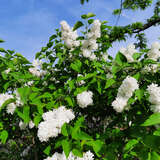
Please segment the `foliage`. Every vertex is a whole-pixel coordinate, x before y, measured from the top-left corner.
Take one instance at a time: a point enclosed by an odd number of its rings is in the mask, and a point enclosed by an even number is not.
[[[0,49],[0,52],[5,55],[0,56],[0,66],[1,70],[0,77],[0,84],[1,94],[6,93],[15,95],[14,97],[4,102],[1,107],[0,116],[0,137],[2,150],[0,152],[1,159],[7,158],[12,160],[27,159],[31,159],[40,160],[52,155],[56,152],[62,153],[63,150],[67,157],[71,151],[75,156],[82,157],[84,152],[90,150],[94,155],[94,160],[131,160],[135,159],[144,160],[160,159],[160,138],[159,127],[154,125],[160,122],[154,118],[159,116],[159,114],[154,115],[150,107],[151,105],[147,88],[152,83],[160,84],[159,60],[154,60],[148,59],[149,48],[145,46],[145,49],[138,51],[133,56],[134,62],[128,62],[126,57],[123,52],[118,52],[115,58],[110,55],[106,61],[103,56],[112,45],[111,40],[115,38],[118,40],[124,39],[121,33],[126,32],[127,27],[113,27],[107,26],[105,21],[100,24],[101,37],[97,38],[98,49],[91,51],[96,55],[96,59],[91,59],[87,57],[83,56],[83,42],[87,39],[86,34],[91,32],[91,27],[94,22],[91,18],[95,15],[90,13],[82,16],[82,20],[75,24],[74,30],[79,29],[84,23],[87,23],[86,30],[82,32],[82,35],[77,37],[75,41],[80,41],[80,45],[69,48],[62,38],[63,34],[61,30],[57,29],[55,34],[51,36],[46,46],[42,47],[41,51],[36,54],[36,59],[43,62],[35,72],[42,73],[42,75],[33,74],[34,68],[37,64],[32,64],[20,54],[10,50]],[[61,133],[56,137],[52,137],[46,142],[41,142],[37,135],[39,125],[43,120],[42,115],[49,111],[55,110],[61,106],[66,106],[67,109],[72,109],[76,118],[61,127]],[[122,113],[117,112],[112,108],[112,103],[117,95],[118,89],[121,85],[127,76],[133,77],[138,81],[139,87],[128,100],[129,109],[124,109]],[[93,104],[84,108],[80,107],[77,101],[77,95],[85,91],[91,91],[93,94]],[[155,63],[158,69],[154,72],[144,71],[144,68]],[[13,103],[17,106],[13,114],[7,113],[8,105],[8,104]],[[31,120],[35,125],[35,127],[29,127]],[[142,26],[138,22],[135,26]],[[22,120],[24,126],[20,125]],[[26,147],[29,147],[27,152]],[[21,103],[17,102],[19,99]],[[149,116],[151,117],[146,121]],[[117,36],[121,37],[117,39]]]

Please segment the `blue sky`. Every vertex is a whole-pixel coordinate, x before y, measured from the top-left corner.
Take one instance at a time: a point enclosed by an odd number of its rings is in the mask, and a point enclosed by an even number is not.
[[[49,37],[53,34],[55,29],[60,27],[59,23],[62,20],[66,20],[72,27],[78,19],[80,21],[80,16],[89,12],[93,12],[97,15],[96,18],[109,21],[110,26],[116,24],[117,17],[112,15],[112,10],[120,7],[120,3],[119,5],[120,0],[111,0],[113,1],[105,0],[92,0],[84,5],[80,5],[80,0],[19,0],[1,0],[0,11],[0,38],[7,42],[0,44],[2,48],[14,50],[22,54],[30,60],[33,60],[35,53],[39,51],[41,47],[45,45],[48,41]],[[151,16],[153,11],[153,6],[145,11],[129,12],[124,12],[119,21],[118,25],[125,25],[131,23],[131,22],[142,21]],[[147,35],[149,42],[149,46],[151,42],[156,41],[159,36],[160,38],[160,27],[153,27],[145,31]],[[114,43],[112,48],[108,51],[112,54],[116,53],[121,46],[125,46],[133,41],[133,39],[130,39],[126,42]]]

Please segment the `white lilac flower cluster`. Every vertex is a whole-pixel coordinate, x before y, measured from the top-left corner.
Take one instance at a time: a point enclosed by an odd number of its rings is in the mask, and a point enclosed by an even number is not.
[[[151,105],[151,110],[154,112],[160,112],[160,87],[156,84],[152,83],[152,84],[148,86],[147,91],[148,91],[150,95],[149,98],[149,102],[154,105]]]
[[[0,108],[4,103],[4,102],[8,100],[9,99],[13,99],[14,98],[13,95],[7,94],[8,93],[4,94],[0,94]],[[16,109],[16,104],[15,103],[11,103],[7,105],[7,113],[13,114],[15,109]]]
[[[76,40],[78,36],[77,33],[77,31],[73,31],[72,27],[71,29],[70,27],[66,21],[61,21],[60,25],[61,23],[62,38],[62,40],[64,40],[66,46],[71,49],[72,48],[78,46],[79,46],[80,42],[79,44],[79,41]]]
[[[50,140],[48,139],[52,137],[57,137],[60,132],[61,134],[61,127],[62,127],[64,123],[68,123],[75,118],[75,116],[72,110],[64,108],[66,107],[64,106],[62,106],[57,109],[53,109],[53,111],[49,111],[43,114],[42,116],[44,121],[39,124],[38,127],[38,137],[41,142],[46,141]]]
[[[157,61],[157,60],[160,56],[160,43],[159,42],[155,42],[153,43],[152,43],[150,51],[148,53],[148,58],[153,60]]]
[[[150,65],[146,65],[142,70],[142,73],[156,73],[157,72],[159,67],[158,66],[157,64],[148,64]]]
[[[42,69],[42,61],[38,60],[35,59],[32,64],[34,66],[30,68],[29,67],[29,72],[35,76],[39,77],[44,76],[47,72],[43,70]]]
[[[78,105],[82,108],[86,108],[88,105],[92,105],[93,103],[93,98],[92,100],[93,93],[90,91],[85,91],[77,95],[77,101]]]
[[[57,153],[53,153],[55,154],[51,157],[49,157],[43,160],[94,160],[94,154],[90,151],[86,151],[88,152],[84,153],[82,158],[78,157],[73,155],[71,151],[68,158],[66,158],[66,157],[64,153],[64,151],[62,154],[55,152]]]
[[[135,50],[135,45],[131,44],[130,43],[127,47],[127,48],[122,47],[122,49],[121,47],[119,51],[126,57],[128,62],[133,62],[134,61],[133,56],[133,54],[137,52],[136,48]]]
[[[83,56],[90,59],[90,60],[94,60],[97,59],[96,55],[91,51],[96,50],[98,49],[98,45],[96,41],[96,39],[100,37],[101,36],[101,32],[100,28],[101,24],[99,20],[94,20],[93,24],[90,30],[90,32],[88,32],[86,36],[88,38],[82,42],[82,52]]]
[[[118,95],[117,93],[116,101],[115,99],[112,103],[113,108],[118,112],[122,112],[125,108],[127,105],[128,99],[132,96],[134,91],[139,88],[139,86],[136,79],[132,77],[128,76],[123,80],[123,81],[121,85],[118,90]]]

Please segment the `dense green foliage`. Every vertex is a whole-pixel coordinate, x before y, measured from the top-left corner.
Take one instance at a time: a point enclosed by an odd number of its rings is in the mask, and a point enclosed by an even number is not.
[[[160,73],[158,68],[156,72],[149,73],[143,72],[143,68],[150,64],[156,64],[160,67],[159,62],[153,60],[147,59],[148,48],[141,50],[133,55],[135,61],[130,63],[122,53],[118,52],[115,58],[110,55],[107,61],[102,58],[103,54],[111,47],[110,36],[112,32],[115,37],[117,32],[110,31],[111,27],[106,25],[106,22],[101,22],[101,37],[97,39],[98,49],[93,53],[97,56],[97,60],[91,60],[81,55],[81,45],[72,49],[67,48],[61,37],[61,32],[58,28],[55,34],[51,36],[46,46],[42,47],[41,51],[36,54],[36,58],[43,61],[42,69],[48,71],[45,75],[38,77],[31,74],[28,69],[33,65],[20,54],[9,50],[0,49],[4,56],[0,56],[0,66],[1,70],[0,77],[1,93],[14,93],[17,88],[23,105],[17,107],[13,115],[7,113],[6,108],[9,103],[16,101],[16,97],[8,100],[1,106],[0,115],[0,136],[2,148],[0,152],[1,160],[10,159],[10,160],[31,159],[40,160],[52,155],[56,152],[64,151],[67,157],[71,151],[76,155],[81,157],[85,151],[90,150],[94,153],[96,160],[131,160],[135,159],[142,160],[156,160],[160,159],[160,129],[154,126],[160,123],[159,114],[154,114],[150,109],[150,103],[148,100],[147,86],[153,83],[160,84]],[[75,119],[69,123],[63,125],[60,136],[54,138],[50,138],[48,142],[40,142],[37,136],[37,126],[42,120],[43,113],[57,108],[62,105],[72,109],[75,115]],[[129,110],[125,110],[121,113],[117,113],[112,107],[112,103],[117,95],[117,91],[123,80],[129,75],[138,81],[139,87],[128,101]],[[81,92],[89,90],[93,92],[93,105],[86,108],[79,108],[76,97]],[[75,30],[83,26],[83,21],[88,22],[87,27],[89,29],[93,22],[92,18],[94,14],[82,15],[82,21],[77,23],[74,28]],[[31,121],[33,121],[36,127],[32,128],[27,127],[22,131],[19,126],[20,120],[27,124]],[[26,156],[22,156],[23,151],[29,146],[32,148]],[[84,40],[86,34],[90,30],[85,30],[78,40]],[[26,85],[29,81],[33,81],[33,85]],[[80,86],[79,84],[82,80],[86,83]],[[9,74],[5,71],[10,68]],[[144,121],[151,115],[152,115],[146,122]],[[79,73],[83,76],[78,76]]]

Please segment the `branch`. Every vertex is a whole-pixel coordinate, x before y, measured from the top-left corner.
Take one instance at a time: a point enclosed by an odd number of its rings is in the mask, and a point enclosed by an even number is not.
[[[153,20],[148,22],[149,23],[144,24],[143,27],[134,29],[133,32],[134,33],[138,33],[147,29],[151,27],[152,26],[156,25],[156,24],[160,23],[160,17],[158,18]]]

